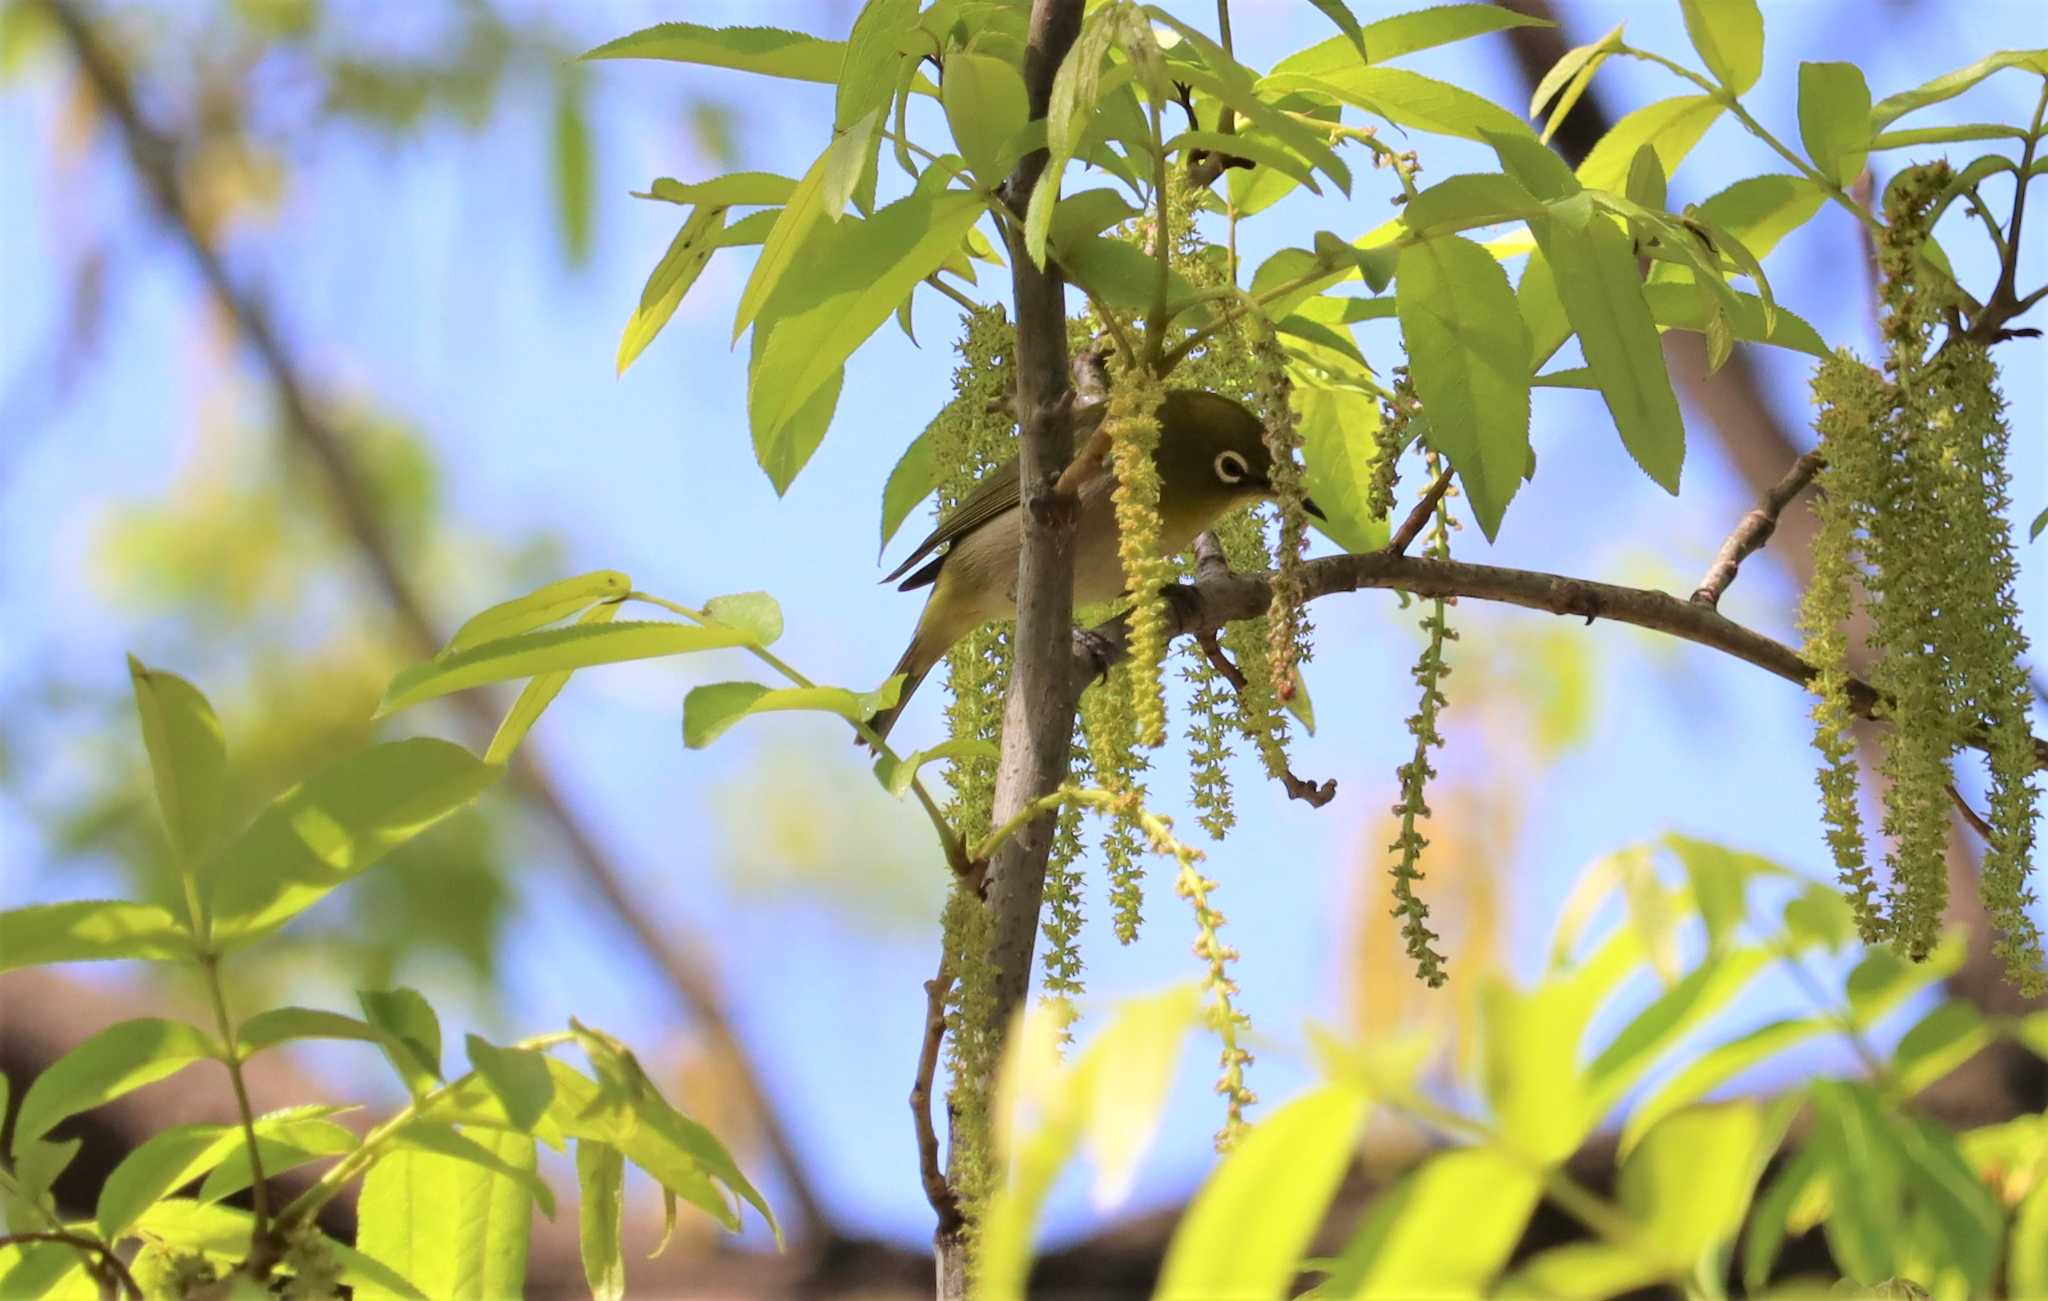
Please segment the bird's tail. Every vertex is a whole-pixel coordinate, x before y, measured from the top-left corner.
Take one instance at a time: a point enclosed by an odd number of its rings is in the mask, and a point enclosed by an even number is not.
[[[924,644],[923,628],[921,626],[890,675],[903,675],[904,679],[896,704],[878,712],[868,720],[868,725],[877,739],[885,740],[906,705],[935,662]]]

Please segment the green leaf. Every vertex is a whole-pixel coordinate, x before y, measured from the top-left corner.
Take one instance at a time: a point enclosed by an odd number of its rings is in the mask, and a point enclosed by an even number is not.
[[[349,1109],[330,1106],[300,1106],[269,1113],[256,1119],[255,1125],[265,1178],[272,1178],[303,1165],[353,1150],[359,1144],[356,1134],[327,1117]],[[201,1202],[214,1202],[243,1190],[251,1183],[249,1154],[237,1131],[235,1143],[205,1179],[198,1194]]]
[[[535,1152],[530,1139],[524,1149],[523,1163],[516,1155],[510,1161],[499,1149],[510,1145],[517,1154],[517,1145],[504,1142],[513,1137],[507,1130],[479,1129],[475,1138],[448,1124],[415,1119],[393,1133],[390,1141],[394,1151],[427,1153],[470,1164],[492,1172],[522,1187],[550,1220],[555,1216],[555,1203],[552,1191],[533,1171]]]
[[[1788,1018],[1769,1022],[1735,1039],[1715,1046],[1692,1060],[1633,1108],[1619,1138],[1619,1151],[1625,1158],[1653,1126],[1750,1068],[1774,1058],[1793,1045],[1830,1031],[1829,1023],[1818,1018]]]
[[[1175,79],[1224,104],[1251,124],[1312,163],[1348,195],[1351,181],[1351,171],[1327,142],[1327,136],[1295,120],[1260,96],[1252,75],[1197,31],[1156,10],[1161,19],[1194,36],[1206,49],[1208,61],[1203,66],[1177,65]],[[1361,74],[1373,71],[1361,68]]]
[[[1758,1178],[1782,1127],[1768,1124],[1762,1107],[1746,1102],[1695,1106],[1669,1116],[1650,1129],[1623,1164],[1619,1177],[1619,1198],[1642,1229],[1641,1248],[1661,1255],[1675,1276],[1708,1267],[1718,1273],[1718,1251],[1739,1232]]]
[[[985,186],[997,185],[1016,162],[1014,143],[1028,119],[1028,103],[1021,75],[1010,61],[967,50],[956,50],[947,55],[941,85],[942,101],[953,138],[974,176]]]
[[[748,326],[754,323],[800,253],[809,261],[809,241],[825,212],[824,191],[827,174],[839,165],[838,155],[853,148],[858,142],[849,143],[850,137],[842,134],[833,140],[801,178],[764,238],[761,252],[744,287],[736,314],[732,338],[735,343]]]
[[[2038,538],[2045,528],[2048,528],[2048,508],[2044,508],[2042,512],[2038,514],[2029,526],[2029,541],[2031,542]]]
[[[239,1030],[239,1050],[244,1057],[280,1043],[304,1039],[350,1040],[382,1044],[381,1035],[366,1022],[337,1012],[296,1006],[286,1006],[257,1013],[243,1022]]]
[[[1845,990],[1851,1021],[1858,1030],[1867,1029],[1898,1004],[1920,990],[1953,974],[1960,966],[1966,951],[1958,936],[1946,936],[1924,961],[1915,962],[1898,954],[1888,946],[1870,947],[1845,980]]]
[[[1553,206],[1554,216],[1531,225],[1555,278],[1556,286],[1626,448],[1653,481],[1676,495],[1684,456],[1684,427],[1651,314],[1640,283],[1630,238],[1605,217],[1594,213],[1582,194]]]
[[[1756,0],[1680,0],[1687,33],[1693,45],[1718,82],[1738,97],[1753,87],[1761,73],[1764,42],[1764,25]]]
[[[405,1085],[416,1098],[433,1089],[442,1079],[442,1038],[438,1018],[430,1003],[417,991],[405,986],[386,991],[360,990],[357,994],[367,1023],[378,1033],[380,1046]]]
[[[1870,95],[1861,70],[1847,62],[1803,62],[1800,67],[1798,112],[1802,141],[1817,171],[1839,185],[1848,185],[1862,172],[1873,131]]]
[[[186,680],[164,671],[148,669],[131,654],[128,664],[159,806],[174,853],[187,871],[199,861],[219,836],[226,765],[223,730],[204,694]]]
[[[2025,128],[2002,124],[1958,124],[1954,125],[1885,132],[1873,137],[1868,147],[1873,151],[1917,147],[1932,144],[1960,143],[1999,139],[2025,140]]]
[[[1646,1073],[1660,1054],[1745,989],[1768,965],[1773,955],[1761,948],[1740,948],[1711,959],[1687,973],[1629,1022],[1587,1068],[1586,1085],[1595,1114],[1604,1114]]]
[[[1757,1196],[1743,1250],[1742,1276],[1745,1289],[1753,1296],[1762,1292],[1787,1231],[1791,1214],[1810,1184],[1822,1174],[1819,1145],[1809,1144],[1794,1152],[1761,1194]]]
[[[1116,9],[1103,7],[1085,18],[1080,32],[1055,74],[1046,115],[1048,163],[1030,196],[1025,215],[1024,243],[1035,265],[1045,265],[1054,212],[1061,205],[1058,194],[1061,178],[1067,163],[1079,152],[1096,117],[1096,108],[1102,92],[1103,68],[1117,32]]]
[[[2037,1183],[2022,1201],[2015,1214],[2007,1264],[2006,1282],[2012,1296],[2048,1296],[2048,1179]]]
[[[0,971],[64,962],[128,959],[189,961],[195,955],[190,934],[172,914],[155,906],[115,900],[81,900],[0,910]]]
[[[1539,369],[1547,363],[1571,336],[1572,328],[1556,285],[1555,274],[1539,248],[1530,255],[1517,291],[1517,306],[1531,338],[1531,370]]]
[[[1319,195],[1321,191],[1308,164],[1283,146],[1248,129],[1241,132],[1230,134],[1204,130],[1185,131],[1169,139],[1164,146],[1169,154],[1192,150],[1203,150],[1240,157],[1277,170]]]
[[[358,1206],[358,1251],[407,1280],[415,1292],[450,1301],[484,1301],[523,1294],[527,1257],[535,1150],[532,1138],[510,1132],[486,1133],[468,1142],[494,1158],[496,1167],[428,1150],[395,1150],[374,1165],[364,1180]],[[379,1287],[358,1285],[356,1295],[366,1301],[392,1295]],[[526,1180],[500,1172],[500,1168],[524,1174]]]
[[[541,716],[566,685],[572,675],[569,669],[535,675],[526,683],[494,734],[485,754],[485,764],[505,765]],[[614,601],[597,605],[584,612],[578,622],[578,626],[612,623],[624,602]]]
[[[994,759],[998,753],[993,743],[978,737],[958,737],[930,748],[918,750],[899,760],[885,754],[877,760],[873,770],[878,781],[893,796],[900,797],[908,792],[917,773],[926,763],[942,760],[956,761],[975,758]]]
[[[1310,0],[1314,5],[1338,27],[1343,37],[1355,50],[1361,62],[1370,62],[1370,55],[1358,20],[1344,0]]]
[[[821,184],[820,201],[823,214],[833,224],[840,221],[849,202],[855,202],[864,211],[871,207],[873,182],[878,145],[877,132],[883,110],[879,106],[840,130],[827,154],[829,159]],[[772,293],[768,301],[772,305],[774,298]]]
[[[882,502],[881,535],[878,557],[912,510],[935,490],[937,484],[931,436],[933,425],[928,425],[905,451],[892,470],[885,485]]]
[[[1638,148],[1630,165],[1625,192],[1631,202],[1653,210],[1663,210],[1667,199],[1668,179],[1654,146],[1646,142]]]
[[[1657,1280],[1660,1271],[1647,1254],[1602,1241],[1573,1243],[1539,1252],[1504,1282],[1501,1289],[1502,1296],[1518,1298],[1585,1297],[1615,1297],[1636,1291]]]
[[[1316,76],[1353,65],[1362,54],[1367,62],[1381,63],[1421,50],[1508,29],[1533,26],[1552,27],[1554,23],[1488,4],[1465,3],[1438,5],[1365,24],[1357,41],[1347,31],[1289,56],[1274,67],[1274,74],[1296,73]]]
[[[784,629],[784,621],[781,607],[771,594],[764,592],[745,592],[711,598],[706,604],[704,614],[718,623],[746,634],[751,644],[766,648],[779,639]]]
[[[749,370],[748,409],[756,446],[774,446],[810,400],[839,374],[844,361],[888,318],[898,302],[952,253],[984,210],[979,196],[950,190],[939,194],[912,194],[889,205],[864,222],[849,218],[815,234],[805,252],[806,275],[787,283],[769,306],[773,319],[765,345],[756,352]]]
[[[1283,92],[1302,91],[1329,96],[1379,116],[1397,125],[1420,131],[1483,142],[1488,131],[1504,134],[1527,133],[1529,127],[1511,113],[1492,102],[1459,87],[1403,69],[1352,66],[1313,77],[1275,72],[1261,83],[1262,88]]]
[[[1303,444],[1304,488],[1326,516],[1314,524],[1348,553],[1363,554],[1384,545],[1389,532],[1386,519],[1373,519],[1368,508],[1371,479],[1379,451],[1376,435],[1380,422],[1379,404],[1371,395],[1353,390],[1298,383],[1291,391]]]
[[[1421,191],[1403,207],[1400,221],[1418,235],[1442,234],[1514,220],[1527,220],[1541,214],[1544,205],[1512,176],[1496,173],[1476,173],[1449,177]]]
[[[1567,51],[1540,79],[1532,94],[1527,115],[1533,120],[1540,115],[1545,105],[1556,99],[1540,138],[1547,145],[1558,128],[1581,99],[1601,66],[1621,46],[1625,24],[1618,24],[1599,40]]]
[[[759,27],[714,28],[683,22],[662,23],[596,47],[580,57],[587,59],[653,59],[727,68],[788,79],[831,84],[839,80],[844,62],[846,44],[785,30]]]
[[[780,1229],[765,1200],[741,1172],[729,1153],[709,1130],[670,1107],[648,1083],[632,1094],[614,1083],[598,1084],[568,1065],[551,1058],[547,1061],[555,1081],[555,1103],[551,1113],[566,1137],[610,1143],[665,1188],[709,1214],[730,1230],[738,1229],[739,1219],[712,1181],[716,1179],[759,1211],[780,1242]]]
[[[381,716],[420,702],[476,686],[611,663],[668,656],[747,644],[744,635],[730,629],[656,621],[630,621],[576,625],[518,634],[489,641],[406,668],[395,676],[378,710]]]
[[[615,373],[621,375],[663,329],[687,292],[700,276],[718,246],[723,229],[724,208],[700,205],[686,218],[646,281],[637,304],[622,333],[615,357]]]
[[[593,1301],[621,1301],[625,1297],[626,1275],[622,1253],[622,1231],[624,1200],[624,1158],[617,1148],[601,1142],[578,1140],[574,1148],[579,1192],[579,1240],[581,1257]]]
[[[616,570],[599,570],[548,584],[523,596],[490,607],[464,623],[436,656],[444,659],[489,642],[542,628],[603,601],[622,598],[632,589],[629,576]]]
[[[1495,535],[1507,505],[1518,488],[1529,456],[1529,384],[1525,362],[1532,346],[1501,266],[1482,247],[1452,235],[1403,248],[1397,265],[1396,306],[1416,390],[1429,414],[1431,444],[1456,467],[1477,520],[1490,541]]]
[[[1496,152],[1504,171],[1533,196],[1547,203],[1577,194],[1583,187],[1560,156],[1549,146],[1522,132],[1504,134],[1488,132],[1486,141]]]
[[[1904,115],[1960,95],[1996,72],[2014,67],[2048,77],[2048,49],[1999,51],[1965,67],[1930,80],[1912,90],[1889,96],[1872,107],[1869,114],[1870,129],[1877,132]]]
[[[1637,151],[1645,145],[1653,147],[1666,176],[1673,175],[1684,158],[1719,117],[1723,106],[1710,96],[1678,96],[1649,104],[1626,115],[1602,136],[1577,169],[1578,180],[1588,188],[1623,192]]]
[[[1127,240],[1090,236],[1056,245],[1056,259],[1071,281],[1110,307],[1142,314],[1150,307],[1158,285],[1158,261]],[[1169,309],[1193,296],[1193,288],[1175,271],[1169,276],[1168,299]]]
[[[901,681],[892,678],[881,690],[858,693],[845,688],[825,686],[794,688],[771,688],[752,682],[727,682],[694,687],[686,696],[684,708],[684,736],[687,749],[705,748],[742,718],[769,712],[788,711],[822,711],[859,724],[895,703],[901,691]]]
[[[920,0],[867,0],[854,20],[838,72],[834,122],[835,130],[845,131],[864,118],[878,117],[891,101],[899,64],[907,59],[903,51],[903,39],[915,30]]]
[[[141,1236],[190,1252],[238,1261],[246,1255],[252,1235],[253,1221],[249,1213],[236,1208],[205,1204],[191,1199],[173,1198],[157,1203],[135,1224]],[[426,1297],[391,1268],[321,1234],[316,1240],[319,1251],[341,1265],[341,1282],[354,1288],[357,1298],[403,1298],[407,1301],[427,1301]]]
[[[1931,1010],[1903,1035],[1894,1051],[1893,1066],[1897,1085],[1906,1096],[1914,1096],[1941,1080],[1994,1041],[1994,1028],[1974,1005],[1961,999],[1948,999]]]
[[[571,65],[556,77],[552,141],[552,161],[558,225],[570,262],[580,264],[587,259],[590,247],[593,200],[593,185],[590,131],[585,113],[583,79]]]
[[[23,1094],[15,1120],[11,1151],[19,1158],[29,1143],[42,1138],[68,1117],[104,1104],[172,1074],[197,1061],[220,1056],[220,1047],[200,1031],[184,1023],[155,1018],[141,1018],[117,1023],[97,1032],[41,1072]]]
[[[1837,1263],[1849,1278],[1869,1286],[1896,1274],[1899,1227],[1897,1221],[1905,1161],[1875,1099],[1861,1085],[1824,1079],[1815,1081],[1810,1091],[1816,1120],[1809,1137],[1832,1180],[1832,1207],[1826,1225],[1828,1243]]]
[[[796,180],[776,174],[759,172],[740,172],[723,175],[703,182],[685,183],[666,177],[655,180],[647,194],[637,196],[683,205],[712,207],[753,206],[781,206],[790,200],[797,185]]]
[[[779,496],[785,492],[821,442],[832,420],[843,382],[844,373],[842,368],[833,373],[785,423],[764,437],[757,429],[754,433],[753,444],[757,461]],[[765,327],[757,327],[753,336],[750,361],[750,378],[766,350],[768,332]]]
[[[403,844],[476,798],[503,775],[502,767],[484,764],[460,746],[428,737],[376,745],[341,759],[276,799],[210,862],[205,883],[215,938],[242,941],[287,921]]]
[[[1524,1158],[1492,1146],[1454,1149],[1430,1157],[1372,1203],[1363,1223],[1345,1247],[1323,1288],[1330,1297],[1396,1297],[1486,1295],[1533,1214],[1540,1190],[1539,1174]]]
[[[553,1082],[543,1054],[533,1049],[495,1046],[471,1033],[465,1040],[468,1058],[478,1074],[501,1103],[512,1126],[530,1133],[548,1111],[553,1098]]]
[[[1176,1229],[1161,1269],[1157,1293],[1162,1296],[1284,1296],[1343,1176],[1351,1166],[1370,1103],[1367,1095],[1346,1085],[1327,1085],[1294,1100],[1260,1122],[1235,1145],[1202,1187]]]
[[[1766,327],[1764,305],[1757,296],[1744,293],[1737,295],[1741,310],[1725,318],[1738,340],[1787,348],[1823,359],[1832,353],[1811,324],[1783,307],[1776,309],[1773,325]],[[1662,327],[1704,332],[1708,324],[1706,310],[1694,288],[1678,282],[1648,283],[1643,288],[1655,322]]]
[[[161,1130],[130,1151],[104,1179],[94,1215],[101,1236],[110,1243],[118,1240],[142,1213],[162,1198],[212,1169],[229,1151],[244,1141],[239,1128],[218,1124],[186,1124]]]
[[[1484,1029],[1481,1083],[1504,1143],[1542,1165],[1562,1160],[1575,1150],[1598,1117],[1592,1113],[1579,1078],[1577,1055],[1589,1007],[1573,983],[1552,981],[1526,992],[1501,982],[1490,983],[1481,993]]]

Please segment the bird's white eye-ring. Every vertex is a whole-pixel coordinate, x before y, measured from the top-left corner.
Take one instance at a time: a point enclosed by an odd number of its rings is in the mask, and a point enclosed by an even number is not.
[[[1235,484],[1244,480],[1248,473],[1249,468],[1246,459],[1239,453],[1233,450],[1224,450],[1217,455],[1214,461],[1214,469],[1217,476],[1224,484]]]

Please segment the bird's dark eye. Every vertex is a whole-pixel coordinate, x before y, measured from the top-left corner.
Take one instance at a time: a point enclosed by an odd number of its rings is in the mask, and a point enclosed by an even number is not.
[[[1235,484],[1244,480],[1248,473],[1248,463],[1240,453],[1230,450],[1224,450],[1217,455],[1214,462],[1215,473],[1220,480],[1227,484]]]

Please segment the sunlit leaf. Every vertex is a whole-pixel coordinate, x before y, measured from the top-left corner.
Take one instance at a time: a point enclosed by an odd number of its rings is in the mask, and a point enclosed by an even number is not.
[[[1399,257],[1396,291],[1397,312],[1417,393],[1428,411],[1431,444],[1456,467],[1480,526],[1491,540],[1520,482],[1529,454],[1528,333],[1502,268],[1482,247],[1451,235],[1404,248]]]
[[[906,449],[889,475],[883,492],[880,549],[884,549],[912,510],[935,490],[937,485],[930,425]]]
[[[955,50],[947,56],[941,84],[942,101],[953,138],[970,169],[983,185],[992,186],[1000,182],[1015,162],[1012,145],[1027,122],[1028,106],[1023,79],[1011,61],[967,50]]]
[[[131,654],[128,665],[158,803],[174,852],[187,872],[196,864],[219,837],[226,766],[224,732],[209,702],[195,686],[171,673],[147,668]]]
[[[400,846],[468,803],[503,776],[503,768],[482,763],[462,747],[426,737],[377,745],[341,759],[277,798],[209,862],[206,885],[214,936],[241,941],[283,923]]]
[[[197,1061],[221,1055],[219,1046],[208,1036],[187,1024],[156,1018],[142,1018],[118,1022],[99,1031],[44,1069],[24,1091],[14,1123],[12,1150],[18,1158],[29,1143],[42,1138],[66,1118],[104,1104],[172,1074]]]
[[[1707,1093],[1751,1068],[1775,1058],[1794,1045],[1830,1032],[1830,1023],[1814,1016],[1773,1020],[1737,1038],[1715,1046],[1692,1060],[1633,1108],[1621,1133],[1618,1149],[1625,1157],[1652,1126],[1671,1114],[1704,1098]]]
[[[1669,1116],[1650,1129],[1622,1165],[1619,1177],[1619,1198],[1643,1230],[1642,1247],[1662,1255],[1676,1275],[1702,1267],[1735,1236],[1741,1226],[1759,1175],[1781,1128],[1770,1125],[1762,1108],[1750,1102],[1693,1106]]]
[[[244,1142],[239,1128],[218,1124],[188,1124],[162,1129],[128,1152],[108,1175],[101,1187],[94,1218],[102,1238],[115,1242],[141,1214],[160,1199],[209,1171],[234,1147]]]
[[[1343,1176],[1350,1167],[1370,1102],[1366,1094],[1345,1085],[1327,1085],[1295,1100],[1264,1119],[1240,1140],[1202,1187],[1176,1229],[1160,1272],[1159,1296],[1284,1296]]]
[[[1353,390],[1303,384],[1293,387],[1292,398],[1303,443],[1304,487],[1326,518],[1311,522],[1346,551],[1359,555],[1383,545],[1389,532],[1386,520],[1371,518],[1367,505],[1372,474],[1379,451],[1376,435],[1380,424],[1379,404],[1370,395]]]
[[[712,28],[685,22],[665,22],[611,41],[584,53],[583,59],[656,59],[735,69],[770,76],[821,83],[837,83],[843,66],[846,44],[791,31],[759,27]]]
[[[246,1255],[252,1236],[253,1220],[249,1212],[237,1208],[208,1204],[185,1198],[169,1198],[154,1205],[137,1221],[136,1230],[145,1237],[188,1251],[237,1261]],[[390,1267],[356,1250],[320,1235],[316,1249],[340,1266],[340,1281],[352,1287],[358,1298],[400,1298],[404,1301],[428,1301],[428,1297]],[[433,1301],[455,1296],[476,1297],[476,1293],[434,1293]]]
[[[1722,104],[1708,95],[1693,95],[1663,99],[1628,113],[1600,138],[1577,169],[1578,180],[1588,187],[1622,192],[1637,151],[1646,144],[1653,148],[1667,178],[1676,173],[1679,165],[1723,111]]]
[[[770,688],[757,683],[731,682],[704,685],[692,689],[685,698],[684,733],[686,748],[705,748],[741,719],[762,713],[788,711],[816,711],[832,714],[852,722],[864,722],[877,712],[894,704],[901,691],[901,681],[893,679],[881,689],[870,692],[857,692],[838,687]]]
[[[534,675],[525,685],[495,732],[485,754],[485,763],[495,765],[506,764],[545,711],[566,685],[572,675],[568,669]],[[587,609],[579,620],[579,625],[612,623],[624,602],[606,602]]]
[[[189,960],[195,952],[189,932],[172,914],[155,906],[116,900],[81,900],[0,910],[0,971],[54,963],[124,959]]]
[[[593,1301],[621,1301],[626,1293],[626,1276],[621,1243],[624,1207],[624,1159],[619,1150],[606,1143],[579,1139],[574,1146],[579,1195],[579,1237],[580,1253]]]
[[[780,605],[771,594],[757,591],[724,595],[711,598],[706,604],[704,614],[718,623],[745,633],[754,645],[765,647],[771,645],[781,637],[784,627],[784,619]]]
[[[327,1010],[289,1006],[262,1011],[243,1021],[239,1029],[239,1050],[245,1056],[280,1043],[304,1039],[349,1040],[381,1043],[379,1033],[363,1020]]]
[[[669,656],[745,644],[745,635],[732,629],[656,621],[629,621],[575,625],[501,637],[409,667],[394,677],[379,708],[384,715],[428,699],[482,685],[617,662]]]
[[[686,183],[665,177],[654,181],[645,197],[683,205],[713,207],[749,206],[781,206],[789,201],[797,185],[796,180],[776,174],[757,172],[739,172],[719,176],[702,182]]]
[[[471,1033],[465,1040],[467,1055],[476,1072],[499,1100],[514,1127],[530,1132],[547,1112],[553,1099],[553,1082],[543,1054],[528,1048],[496,1046]]]
[[[1627,235],[1605,217],[1594,213],[1584,194],[1553,204],[1553,216],[1531,224],[1553,273],[1559,293],[1626,448],[1652,480],[1676,495],[1684,456],[1684,426]]]
[[[1996,72],[2011,68],[2021,69],[2048,77],[2048,49],[1999,51],[1957,70],[1932,79],[1911,90],[1888,96],[1869,109],[1869,126],[1874,133],[1904,115],[1960,95]]]
[[[548,1218],[554,1217],[555,1204],[552,1192],[533,1170],[535,1150],[530,1144],[521,1149],[504,1130],[478,1129],[474,1137],[450,1125],[415,1119],[396,1131],[390,1139],[394,1151],[426,1153],[473,1165],[492,1172],[526,1190]]]
[[[393,1151],[369,1170],[359,1195],[357,1250],[407,1280],[415,1291],[431,1297],[479,1301],[522,1294],[526,1272],[535,1147],[532,1138],[514,1133],[485,1131],[463,1141],[492,1159],[489,1164],[418,1147]],[[377,1286],[357,1285],[357,1297],[381,1299],[389,1294]]]
[[[410,1091],[417,1097],[429,1091],[442,1080],[442,1038],[438,1016],[423,995],[407,986],[386,990],[362,990],[357,993],[367,1022],[378,1034],[380,1047]]]
[[[1992,1042],[1995,1030],[1975,1005],[1965,1000],[1949,998],[1931,1010],[1903,1034],[1894,1052],[1893,1067],[1899,1088],[1909,1097],[1937,1083]]]
[[[578,264],[586,260],[590,249],[594,194],[592,148],[589,125],[585,110],[583,81],[573,64],[557,76],[551,154],[558,226],[570,261]]]
[[[1805,62],[1800,65],[1798,114],[1802,141],[1817,171],[1839,185],[1846,185],[1862,172],[1873,129],[1870,95],[1861,70],[1849,62]]]
[[[1750,90],[1760,75],[1763,61],[1764,25],[1756,0],[1680,0],[1687,32],[1696,51],[1713,75],[1728,90],[1738,96]]]
[[[936,746],[915,751],[899,760],[885,754],[873,765],[876,778],[891,795],[899,797],[908,792],[917,773],[925,764],[939,760],[994,759],[998,753],[993,743],[979,737],[957,737]]]
[[[1468,1147],[1434,1154],[1374,1201],[1361,1227],[1346,1245],[1325,1285],[1328,1296],[1398,1298],[1424,1295],[1483,1295],[1505,1264],[1535,1208],[1540,1189],[1539,1171],[1523,1157],[1492,1147]]]
[[[1454,85],[1402,69],[1352,66],[1313,76],[1277,72],[1263,80],[1261,87],[1281,92],[1300,91],[1329,96],[1409,129],[1479,141],[1490,131],[1506,134],[1529,131],[1522,120],[1493,102]]]
[[[545,627],[602,601],[623,597],[631,588],[631,579],[621,571],[599,570],[548,584],[523,596],[490,607],[462,624],[437,657],[448,657],[486,643]]]
[[[668,323],[681,301],[700,276],[715,251],[722,245],[724,209],[713,206],[699,206],[685,219],[663,255],[648,276],[636,306],[623,331],[615,356],[615,372],[622,375]]]

